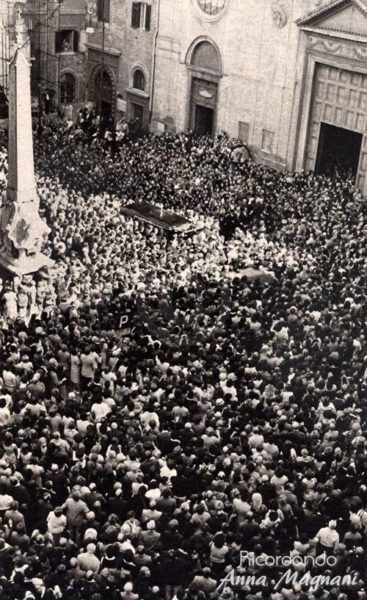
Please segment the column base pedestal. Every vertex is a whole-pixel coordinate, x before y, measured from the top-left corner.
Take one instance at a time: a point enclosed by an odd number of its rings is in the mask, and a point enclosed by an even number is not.
[[[54,264],[53,260],[44,254],[40,253],[30,256],[25,256],[21,258],[15,258],[8,254],[0,251],[0,266],[7,271],[14,275],[24,275],[37,272],[42,268],[45,267],[51,268]]]

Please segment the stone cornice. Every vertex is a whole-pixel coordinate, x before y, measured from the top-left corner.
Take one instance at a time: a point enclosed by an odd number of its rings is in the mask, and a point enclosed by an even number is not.
[[[352,34],[346,31],[329,28],[313,27],[302,27],[302,30],[308,33],[323,35],[328,37],[341,39],[365,44],[367,41],[367,35],[359,34]]]
[[[341,9],[344,6],[354,5],[361,10],[361,11],[367,18],[367,3],[362,0],[332,0],[332,1],[322,6],[317,8],[304,17],[301,18],[296,21],[296,24],[301,28],[316,26],[317,22],[324,18],[329,14],[334,13],[334,11]]]
[[[114,48],[109,47],[105,47],[103,50],[105,54],[110,54],[110,55],[119,57],[122,53],[121,50]],[[98,52],[102,52],[102,45],[90,43],[86,43],[85,45],[88,49],[93,50]]]

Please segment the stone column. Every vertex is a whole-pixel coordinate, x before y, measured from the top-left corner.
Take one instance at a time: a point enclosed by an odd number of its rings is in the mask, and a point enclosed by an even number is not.
[[[0,252],[0,264],[8,270],[17,275],[36,272],[43,266],[52,266],[53,262],[50,258],[42,254],[41,249],[49,231],[48,227],[39,216],[39,200],[34,171],[34,164],[30,83],[30,64],[27,57],[25,39],[25,24],[18,8],[16,23],[16,51],[10,63],[9,74],[8,179],[8,184],[5,204],[2,210],[0,226],[1,241]]]

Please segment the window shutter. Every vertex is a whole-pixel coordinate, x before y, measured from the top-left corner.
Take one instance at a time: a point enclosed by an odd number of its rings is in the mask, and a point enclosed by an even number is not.
[[[148,31],[150,31],[151,27],[151,5],[147,4],[146,6],[145,23],[145,29]]]
[[[55,34],[55,53],[57,54],[61,52],[62,50],[62,33],[61,31],[57,31]]]
[[[104,18],[105,22],[110,22],[110,0],[104,0]]]
[[[110,0],[98,0],[97,11],[98,21],[102,21],[109,22],[110,20]]]
[[[74,31],[73,34],[73,50],[74,52],[78,52],[79,50],[79,33],[78,31]]]
[[[97,5],[97,15],[98,21],[103,21],[103,0],[98,0]]]

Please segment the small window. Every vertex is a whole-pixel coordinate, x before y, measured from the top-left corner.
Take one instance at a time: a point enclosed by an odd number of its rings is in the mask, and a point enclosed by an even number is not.
[[[63,104],[72,104],[75,100],[75,96],[76,82],[75,78],[72,74],[68,73],[64,73],[61,77],[60,88],[60,102]]]
[[[132,19],[131,26],[136,29],[140,28],[141,12],[142,4],[137,2],[133,2],[132,7]]]
[[[143,72],[139,69],[134,72],[133,81],[133,87],[136,89],[143,91],[145,90],[145,77]]]
[[[79,32],[72,30],[64,30],[56,32],[55,38],[55,50],[56,54],[69,53],[74,52],[78,52],[79,46]]]
[[[97,5],[97,13],[98,21],[105,22],[110,22],[110,0],[98,0]]]

